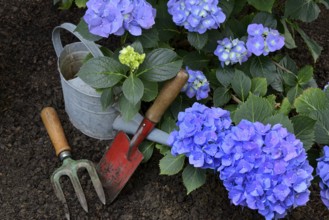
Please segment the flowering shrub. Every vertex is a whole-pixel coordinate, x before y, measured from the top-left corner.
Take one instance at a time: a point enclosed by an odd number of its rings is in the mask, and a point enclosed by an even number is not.
[[[104,51],[104,57],[97,57],[86,60],[77,75],[88,84],[101,93],[101,101],[104,108],[116,102],[121,113],[126,120],[130,119],[138,112],[142,110],[141,106],[154,100],[163,82],[175,76],[180,69],[185,69],[189,74],[189,79],[180,96],[175,100],[158,127],[170,133],[169,146],[150,143],[143,153],[148,159],[156,147],[164,155],[160,162],[160,174],[173,175],[182,171],[183,182],[189,194],[206,182],[206,171],[218,172],[233,204],[255,209],[267,219],[280,218],[286,215],[288,211],[297,206],[305,205],[308,200],[312,169],[309,165],[308,156],[314,152],[314,145],[318,146],[329,145],[329,90],[319,88],[313,77],[314,65],[321,53],[322,48],[298,26],[298,22],[313,22],[318,16],[320,3],[329,8],[327,1],[289,0],[282,2],[273,0],[265,1],[251,0],[245,1],[205,0],[160,0],[156,1],[136,0],[88,0],[87,9],[76,30],[87,39],[95,41],[104,37],[119,38],[116,51]],[[304,40],[313,58],[314,63],[298,66],[289,55],[290,51],[296,47],[295,38],[298,35]],[[326,174],[324,165],[321,159],[318,173],[321,177]]]

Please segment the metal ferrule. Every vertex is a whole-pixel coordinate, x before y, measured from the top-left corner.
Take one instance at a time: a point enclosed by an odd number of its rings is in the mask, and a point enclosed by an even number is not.
[[[61,160],[59,161],[63,161],[65,158],[70,157],[71,157],[71,152],[69,151],[64,151],[60,152],[60,154],[58,156],[58,158]]]

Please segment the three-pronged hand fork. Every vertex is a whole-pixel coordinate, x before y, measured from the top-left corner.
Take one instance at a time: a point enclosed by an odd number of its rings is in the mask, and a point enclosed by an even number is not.
[[[76,194],[81,205],[86,212],[88,212],[88,208],[85,196],[78,177],[77,172],[80,168],[84,168],[87,170],[97,194],[102,203],[105,204],[105,196],[102,185],[100,181],[94,165],[92,161],[86,160],[73,160],[71,157],[71,149],[67,141],[65,136],[64,131],[60,122],[57,114],[54,108],[50,107],[47,107],[42,110],[41,115],[42,120],[44,124],[49,135],[56,152],[56,154],[63,163],[61,167],[54,171],[51,177],[51,182],[57,197],[63,203],[65,210],[65,215],[67,219],[70,219],[69,211],[67,203],[62,189],[60,183],[60,177],[64,175],[68,176],[71,181]]]

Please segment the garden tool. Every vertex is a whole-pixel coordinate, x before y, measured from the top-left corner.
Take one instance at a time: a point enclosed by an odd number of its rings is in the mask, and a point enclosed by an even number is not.
[[[164,86],[156,99],[150,108],[146,112],[145,116],[131,140],[129,138],[123,131],[119,131],[108,150],[101,159],[96,168],[108,196],[108,201],[111,203],[118,195],[143,159],[143,154],[137,149],[140,144],[160,120],[165,111],[176,97],[188,79],[188,75],[185,71],[181,70],[176,77],[168,81]]]
[[[64,131],[60,122],[57,114],[54,108],[50,107],[47,107],[42,110],[41,115],[42,120],[44,124],[49,135],[57,155],[63,163],[61,167],[54,171],[51,177],[51,182],[57,197],[63,204],[65,209],[65,215],[67,219],[70,219],[69,211],[67,203],[62,189],[60,183],[60,177],[65,175],[69,177],[71,181],[76,194],[81,205],[86,212],[88,212],[88,208],[85,196],[78,177],[77,172],[80,168],[84,168],[87,170],[97,194],[102,203],[105,204],[105,194],[100,180],[96,171],[94,163],[88,160],[73,160],[71,157],[71,149],[67,141],[65,136]]]

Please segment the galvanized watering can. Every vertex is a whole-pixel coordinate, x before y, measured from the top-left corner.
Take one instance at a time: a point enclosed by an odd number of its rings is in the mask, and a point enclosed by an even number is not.
[[[114,119],[118,116],[119,112],[112,106],[104,110],[102,108],[100,100],[100,94],[84,82],[79,77],[75,77],[75,75],[79,70],[87,54],[91,53],[95,57],[99,57],[103,55],[98,46],[94,42],[86,40],[78,33],[74,31],[76,26],[70,23],[65,23],[54,28],[52,34],[52,40],[55,51],[58,58],[57,64],[60,75],[61,82],[64,99],[65,109],[72,124],[79,130],[87,136],[102,140],[106,140],[113,139],[116,133],[112,126]],[[60,31],[64,29],[74,35],[81,41],[68,44],[63,47],[60,35]]]

